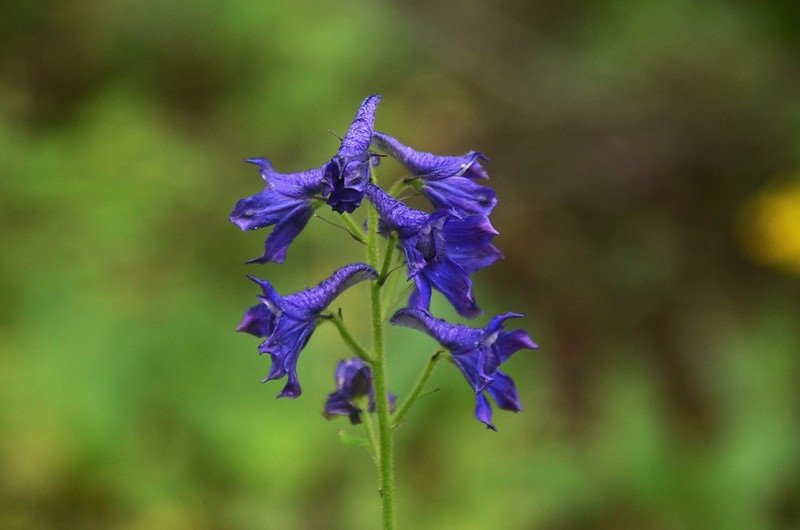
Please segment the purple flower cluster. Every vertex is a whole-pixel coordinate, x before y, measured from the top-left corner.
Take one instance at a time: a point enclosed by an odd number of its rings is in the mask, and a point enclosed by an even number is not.
[[[247,159],[258,167],[266,185],[261,193],[239,200],[229,217],[243,231],[273,226],[262,255],[249,261],[259,263],[284,262],[288,247],[310,220],[315,208],[324,203],[337,213],[354,212],[366,196],[381,218],[381,235],[395,234],[406,264],[407,278],[413,285],[407,306],[391,316],[390,323],[415,328],[433,337],[450,352],[450,357],[476,394],[475,417],[493,430],[492,411],[487,395],[503,410],[519,411],[521,407],[513,380],[498,368],[518,349],[537,347],[523,330],[503,331],[503,321],[523,315],[509,313],[493,318],[484,329],[449,323],[430,314],[432,291],[438,291],[450,302],[459,315],[471,319],[482,314],[473,294],[471,275],[503,257],[492,241],[497,234],[488,217],[498,202],[494,191],[481,183],[489,178],[481,162],[488,159],[475,150],[460,156],[442,156],[412,149],[385,133],[374,131],[375,113],[381,97],[372,94],[363,101],[336,154],[319,167],[298,173],[277,173],[266,158]],[[265,339],[258,351],[270,354],[273,364],[264,381],[289,377],[280,397],[297,397],[301,392],[296,372],[297,358],[312,334],[323,311],[344,289],[363,280],[382,281],[375,270],[365,263],[345,266],[317,286],[282,298],[269,282],[251,277],[263,289],[259,304],[247,310],[237,329]],[[339,362],[335,377],[337,390],[329,396],[324,411],[327,418],[346,414],[354,424],[360,422],[362,398],[367,397],[368,411],[375,409],[371,367],[359,358]],[[408,173],[401,183],[423,194],[433,207],[431,212],[416,210],[378,186],[371,178],[371,169],[378,159],[371,146],[399,162]]]

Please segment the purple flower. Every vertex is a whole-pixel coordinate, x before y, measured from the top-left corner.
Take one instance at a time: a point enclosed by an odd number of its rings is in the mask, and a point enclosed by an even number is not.
[[[275,227],[265,241],[265,250],[261,257],[249,260],[248,263],[283,262],[289,245],[305,226],[313,214],[312,197],[328,194],[329,184],[324,179],[326,166],[297,173],[284,174],[276,172],[267,159],[253,158],[245,161],[257,165],[266,184],[263,191],[255,195],[239,200],[230,215],[230,220],[242,230],[253,230],[274,225]]]
[[[482,313],[474,299],[470,274],[488,266],[503,257],[500,251],[492,245],[491,241],[497,234],[486,216],[480,215],[460,216],[449,210],[438,210],[431,215],[408,207],[371,183],[367,188],[367,195],[376,208],[382,220],[389,228],[398,232],[401,245],[404,251],[408,268],[408,277],[414,280],[415,286],[409,301],[409,306],[427,310],[430,304],[432,287],[440,291],[453,305],[459,314],[471,319]]]
[[[257,165],[266,184],[262,192],[238,201],[230,215],[230,220],[242,230],[253,230],[275,225],[265,242],[265,249],[262,257],[251,259],[248,263],[284,262],[288,247],[307,224],[313,213],[312,198],[327,198],[327,203],[337,212],[352,212],[360,205],[369,179],[370,160],[376,158],[371,156],[369,150],[375,111],[380,99],[380,95],[370,95],[363,101],[336,155],[323,166],[302,172],[285,174],[276,172],[266,158],[255,158],[245,160]]]
[[[376,109],[381,99],[381,95],[370,95],[362,102],[348,131],[342,141],[338,152],[325,167],[325,181],[331,186],[331,191],[326,203],[336,212],[352,212],[360,205],[370,178],[370,154],[369,149],[372,135]]]
[[[436,208],[451,209],[462,215],[476,214],[488,216],[497,203],[495,192],[490,188],[478,184],[473,180],[489,178],[478,160],[486,160],[485,156],[478,152],[471,151],[462,156],[443,156],[417,151],[404,145],[394,138],[384,133],[375,131],[372,136],[372,144],[401,162],[412,175],[407,181],[419,180],[421,190]]]
[[[269,353],[272,359],[272,365],[269,373],[262,382],[279,379],[288,374],[288,381],[278,397],[286,397],[295,398],[302,393],[296,374],[296,365],[300,351],[304,348],[317,325],[318,316],[342,291],[359,282],[377,277],[376,271],[366,263],[348,265],[338,270],[317,286],[283,297],[277,293],[269,282],[251,276],[247,276],[261,286],[263,293],[260,297],[261,303],[247,310],[236,330],[267,339],[259,346],[259,353]]]
[[[398,310],[391,318],[391,323],[421,330],[435,339],[443,346],[450,350],[452,359],[474,391],[476,396],[475,417],[490,429],[496,430],[492,422],[492,408],[483,392],[487,392],[501,409],[517,412],[522,409],[514,382],[509,376],[498,369],[512,354],[523,348],[532,349],[539,348],[524,330],[503,331],[504,320],[524,316],[516,313],[508,313],[494,317],[484,329],[449,323],[441,319],[433,317],[426,311],[409,308]]]
[[[357,402],[358,398],[368,397],[368,412],[374,412],[376,407],[371,368],[360,359],[354,358],[339,361],[335,373],[335,381],[337,390],[329,395],[326,401],[323,413],[328,420],[338,416],[345,415],[349,417],[351,424],[361,424],[361,414],[363,410]],[[395,397],[389,394],[390,408],[394,405]]]

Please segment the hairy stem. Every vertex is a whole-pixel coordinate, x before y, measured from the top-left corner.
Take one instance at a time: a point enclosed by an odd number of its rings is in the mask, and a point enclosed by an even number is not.
[[[388,194],[392,196],[396,196],[407,184],[408,183],[404,179],[400,179],[394,183],[390,189],[389,188]]]
[[[373,423],[373,419],[369,411],[369,406],[368,399],[364,399],[358,404],[364,412],[362,418],[368,444],[368,450],[376,466],[379,466],[379,459],[378,444],[375,432],[375,428]]]
[[[381,269],[379,274],[378,281],[379,286],[383,286],[388,276],[395,247],[397,243],[397,235],[393,232],[388,241]]]
[[[351,350],[355,355],[364,361],[369,363],[373,360],[370,354],[351,334],[344,323],[341,312],[340,310],[336,315],[327,316],[326,319],[333,323],[336,327],[343,341]]]
[[[362,227],[347,213],[343,213],[341,217],[348,228],[352,236],[359,242],[363,243],[365,242],[364,231]]]
[[[372,281],[370,285],[370,302],[372,322],[372,366],[378,424],[378,431],[380,490],[383,512],[383,529],[390,530],[394,525],[394,469],[393,446],[393,429],[389,407],[386,371],[386,361],[384,347],[384,324],[381,304],[380,281]],[[377,211],[370,206],[367,239],[367,249],[368,261],[376,270],[380,265],[377,236],[378,222]]]
[[[431,375],[444,350],[438,350],[431,356],[413,390],[402,406],[398,409],[393,418],[393,426],[396,427],[400,425],[404,419],[409,409],[420,395],[424,387]]]

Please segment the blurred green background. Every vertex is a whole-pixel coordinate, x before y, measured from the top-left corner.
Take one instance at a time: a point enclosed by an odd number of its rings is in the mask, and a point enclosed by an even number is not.
[[[241,233],[226,218],[236,199],[258,192],[262,181],[244,157],[265,156],[286,173],[320,165],[339,147],[329,129],[342,135],[365,94],[383,93],[376,126],[419,148],[445,154],[482,150],[500,202],[492,217],[505,260],[476,275],[477,296],[488,316],[510,310],[528,313],[521,322],[542,348],[518,353],[506,366],[519,385],[524,412],[496,414],[499,433],[488,432],[472,417],[473,397],[458,372],[441,364],[430,383],[441,390],[421,400],[397,434],[400,527],[449,529],[786,529],[800,526],[800,7],[797,2],[480,1],[196,2],[5,0],[0,12],[0,528],[239,529],[375,529],[380,519],[374,472],[363,450],[338,443],[337,428],[354,433],[343,419],[327,423],[320,414],[336,360],[346,354],[330,326],[320,327],[299,362],[304,395],[296,400],[274,400],[282,383],[259,384],[269,362],[256,354],[257,339],[232,331],[257,292],[243,274],[258,273],[287,293],[318,282],[335,268],[361,257],[361,249],[342,232],[316,219],[294,244],[285,265],[245,266],[243,260],[260,255],[265,231]],[[435,343],[409,329],[391,329],[391,389],[406,394]],[[349,322],[364,337],[364,286],[341,297]],[[399,168],[386,161],[380,174],[399,177]],[[453,316],[438,297],[435,312]]]

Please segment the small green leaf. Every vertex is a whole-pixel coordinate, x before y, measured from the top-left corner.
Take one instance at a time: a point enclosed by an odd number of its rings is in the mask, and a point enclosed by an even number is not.
[[[342,429],[338,429],[339,440],[344,444],[350,446],[366,447],[369,443],[363,438],[353,436],[349,434]]]

